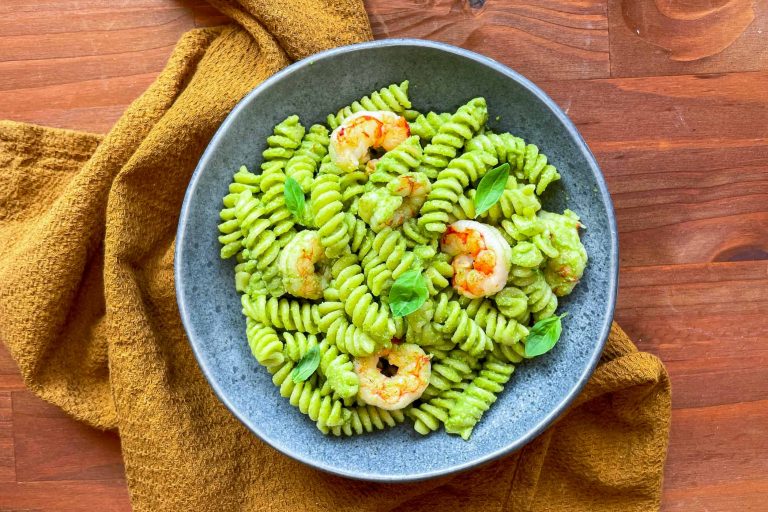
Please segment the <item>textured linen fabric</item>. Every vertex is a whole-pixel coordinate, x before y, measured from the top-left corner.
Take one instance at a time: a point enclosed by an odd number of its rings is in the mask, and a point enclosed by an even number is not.
[[[670,384],[665,368],[655,356],[639,352],[615,324],[600,364],[579,398],[558,423],[519,452],[466,473],[413,484],[373,484],[334,477],[291,460],[259,441],[219,403],[199,370],[182,329],[175,300],[173,276],[174,235],[185,187],[200,155],[224,116],[249,90],[290,62],[328,48],[372,38],[362,3],[352,0],[273,0],[212,3],[237,22],[229,26],[194,30],[184,35],[159,78],[127,111],[106,136],[0,121],[0,337],[16,360],[28,387],[39,396],[96,428],[119,431],[131,500],[136,511],[195,510],[307,510],[616,511],[652,510],[658,508],[670,418]]]

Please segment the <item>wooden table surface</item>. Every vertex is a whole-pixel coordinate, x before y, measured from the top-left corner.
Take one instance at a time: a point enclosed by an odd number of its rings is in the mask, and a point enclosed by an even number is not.
[[[656,354],[665,361],[673,381],[673,423],[665,475],[663,511],[725,511],[768,510],[768,216],[768,2],[761,0],[548,0],[479,1],[369,0],[366,4],[376,37],[416,37],[440,40],[484,53],[522,72],[549,93],[576,123],[601,164],[614,200],[620,233],[621,277],[616,318],[641,349]],[[0,118],[105,133],[132,100],[142,93],[162,68],[180,34],[192,28],[226,21],[200,0],[3,0],[0,4]],[[71,511],[130,510],[117,437],[85,427],[26,391],[17,370],[4,348],[0,348],[0,510]]]

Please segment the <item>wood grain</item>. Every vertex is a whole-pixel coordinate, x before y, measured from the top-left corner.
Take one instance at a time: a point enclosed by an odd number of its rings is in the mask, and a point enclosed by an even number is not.
[[[744,261],[746,262],[634,267],[622,267],[616,319],[641,349],[657,354],[665,362],[673,383],[673,409],[691,408],[695,409],[768,399],[768,345],[765,341],[764,323],[761,319],[768,305],[768,261]],[[768,456],[768,442],[754,449],[763,449]]]
[[[673,420],[662,507],[666,511],[764,511],[768,481],[768,339],[768,159],[768,3],[745,0],[633,1],[627,14],[622,11],[625,0],[531,0],[525,1],[365,0],[377,37],[423,37],[461,45],[492,57],[519,70],[541,85],[577,124],[604,171],[616,206],[621,248],[621,274],[616,318],[641,348],[663,358],[673,383]],[[104,133],[161,70],[175,40],[188,28],[222,23],[225,19],[201,0],[179,2],[172,0],[4,0],[0,5],[0,117]],[[115,435],[89,430],[28,393],[5,349],[0,347],[0,510],[129,510],[128,498],[119,458],[119,442]],[[746,6],[754,19],[746,24]]]
[[[108,0],[91,0],[72,2],[5,0],[0,7],[0,102],[3,118],[96,132],[106,132],[120,116],[128,104],[147,87],[162,68],[180,35],[195,26],[193,7],[171,0],[112,1]]]
[[[116,433],[102,432],[73,421],[61,410],[43,402],[27,391],[13,392],[14,443],[16,458],[16,476],[18,480],[28,482],[46,480],[118,480],[124,478],[119,439]]]
[[[611,75],[615,77],[767,70],[768,66],[768,2],[760,0],[697,0],[675,1],[641,0],[608,0],[610,33]]]
[[[715,76],[674,76],[647,78],[545,82],[541,85],[564,109],[577,125],[598,159],[611,191],[620,230],[621,264],[627,266],[694,263],[756,258],[763,259],[768,255],[768,93],[768,72],[734,73]]]
[[[11,391],[0,391],[0,483],[16,481],[15,460],[15,452],[13,432],[14,432],[12,401]]]
[[[606,2],[599,0],[583,0],[575,3],[568,0],[467,2],[447,0],[420,2],[405,0],[367,0],[365,3],[376,38],[397,37],[426,38],[475,49],[506,64],[534,80],[552,79],[606,77],[610,74]],[[483,4],[479,9],[471,6]]]
[[[700,511],[765,511],[766,475],[768,471],[765,446],[765,426],[768,422],[768,401],[758,401],[699,409],[673,410],[670,444],[663,493],[663,510]]]
[[[0,483],[0,509],[4,512],[129,512],[131,509],[126,486],[124,480],[99,480],[97,481],[68,481]]]

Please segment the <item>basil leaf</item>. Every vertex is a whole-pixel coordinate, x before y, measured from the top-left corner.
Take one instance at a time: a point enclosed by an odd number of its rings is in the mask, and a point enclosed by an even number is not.
[[[298,383],[307,380],[315,371],[318,367],[320,362],[320,351],[318,345],[314,345],[301,359],[296,366],[291,372],[291,378],[294,383]]]
[[[428,298],[428,290],[425,278],[423,276],[420,269],[415,269],[406,272],[399,276],[392,286],[389,293],[389,305],[394,317],[402,317],[411,313],[419,309]]]
[[[561,336],[562,330],[562,326],[561,319],[565,317],[567,313],[562,314],[564,315],[554,316],[540,320],[531,328],[525,342],[525,357],[535,357],[549,352],[555,345]]]
[[[501,197],[505,188],[509,174],[510,165],[505,163],[487,172],[480,181],[477,188],[474,200],[476,213],[475,217],[483,213],[493,206]]]
[[[288,177],[284,184],[284,195],[286,207],[294,216],[298,221],[303,222],[305,215],[305,197],[300,185],[294,178]]]

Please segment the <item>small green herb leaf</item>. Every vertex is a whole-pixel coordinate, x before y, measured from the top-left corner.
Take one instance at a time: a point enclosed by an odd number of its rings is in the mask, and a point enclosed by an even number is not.
[[[294,178],[288,177],[285,182],[284,187],[284,196],[287,209],[291,212],[298,221],[302,222],[305,217],[305,210],[306,206],[305,197],[300,185]]]
[[[487,172],[479,182],[474,199],[476,215],[477,216],[483,213],[493,206],[501,197],[505,188],[509,174],[510,165],[505,163]]]
[[[427,298],[429,293],[425,279],[422,274],[420,269],[414,269],[406,272],[399,276],[392,286],[389,293],[389,305],[394,317],[402,317],[411,313],[417,310],[423,305]]]
[[[296,366],[291,372],[291,378],[294,383],[298,383],[307,380],[315,371],[319,365],[320,361],[320,351],[318,345],[314,345],[301,359]]]
[[[562,314],[564,315],[554,316],[540,320],[531,328],[525,343],[525,357],[535,357],[546,353],[552,349],[560,338],[562,331],[562,326],[561,319],[565,317],[567,313]]]

